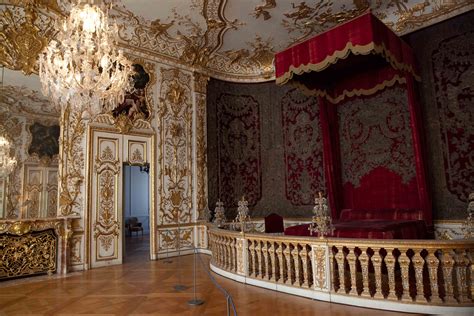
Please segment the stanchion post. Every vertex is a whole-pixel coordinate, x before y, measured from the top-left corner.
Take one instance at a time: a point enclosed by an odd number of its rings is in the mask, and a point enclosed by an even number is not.
[[[194,246],[193,259],[193,293],[194,297],[192,300],[188,301],[188,305],[195,306],[201,305],[205,302],[203,301],[205,300],[197,299],[196,294],[196,258],[197,252],[195,247]]]

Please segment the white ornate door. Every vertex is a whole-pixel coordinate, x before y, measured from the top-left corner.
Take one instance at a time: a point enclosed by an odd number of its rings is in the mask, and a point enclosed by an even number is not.
[[[94,132],[93,137],[92,159],[91,208],[91,267],[93,268],[122,263],[122,192],[122,135],[102,132]]]

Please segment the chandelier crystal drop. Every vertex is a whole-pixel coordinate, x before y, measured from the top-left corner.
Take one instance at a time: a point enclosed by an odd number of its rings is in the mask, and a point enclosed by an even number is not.
[[[1,136],[0,137],[0,177],[3,177],[2,178],[7,176],[12,172],[15,167],[17,162],[15,158],[10,157],[10,151],[11,147],[10,143],[5,137]]]
[[[71,9],[70,16],[63,22],[57,35],[39,56],[39,73],[42,84],[43,94],[50,97],[56,105],[65,106],[69,103],[74,108],[80,111],[87,110],[92,115],[105,111],[110,111],[123,101],[126,92],[131,92],[133,88],[133,81],[132,77],[133,69],[131,62],[126,59],[122,51],[117,49],[117,40],[118,29],[117,25],[109,26],[107,8],[102,9],[96,5],[80,2]]]

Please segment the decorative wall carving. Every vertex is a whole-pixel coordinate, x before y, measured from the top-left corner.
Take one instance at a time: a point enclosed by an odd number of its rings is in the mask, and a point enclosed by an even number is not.
[[[12,278],[27,275],[31,275],[43,273],[52,273],[56,271],[56,257],[58,246],[58,240],[53,230],[47,230],[40,232],[32,232],[19,236],[13,236],[5,234],[0,234],[0,248],[2,251],[2,258],[0,266],[0,279]]]
[[[249,95],[236,95],[225,93],[221,93],[217,99],[217,118],[219,169],[219,186],[220,190],[219,195],[225,205],[235,207],[240,198],[244,195],[251,206],[255,205],[260,199],[262,195],[261,178],[260,127],[260,115],[259,104],[253,96]]]
[[[474,90],[472,85],[474,81],[474,31],[469,31],[441,41],[438,46],[432,53],[432,65],[434,81],[435,98],[438,110],[446,181],[448,190],[461,201],[467,203],[468,195],[473,190],[474,176]]]
[[[118,155],[119,145],[116,139],[99,138],[97,155],[95,159],[94,169],[97,179],[97,187],[95,192],[97,201],[94,219],[92,219],[96,253],[95,261],[115,259],[119,259],[118,249],[118,245],[120,233],[120,219],[118,218],[117,191],[118,179],[121,167],[120,159]]]
[[[196,174],[197,210],[198,214],[196,214],[196,218],[200,218],[201,212],[208,206],[207,195],[207,126],[206,103],[206,88],[209,77],[195,74],[194,80],[196,123],[195,127],[196,141]]]
[[[403,87],[393,87],[366,99],[357,98],[338,106],[339,130],[341,149],[342,171],[342,183],[352,183],[355,187],[359,186],[361,178],[377,167],[384,167],[401,176],[403,183],[407,183],[415,177],[414,158],[410,128],[410,114],[408,109],[406,92]]]
[[[85,133],[85,123],[82,117],[82,113],[72,112],[69,106],[64,109],[61,118],[60,152],[59,181],[59,207],[61,215],[66,216],[77,214],[82,214],[82,197],[81,190],[83,186],[84,177]]]
[[[158,116],[158,127],[160,131],[158,145],[158,161],[161,172],[161,178],[159,182],[160,201],[158,224],[190,223],[192,219],[192,159],[191,155],[192,145],[192,91],[191,86],[192,80],[191,75],[176,69],[169,69],[161,68],[162,82],[160,90],[161,110]]]
[[[43,14],[38,14],[37,4],[33,1],[25,1],[25,7],[10,5],[12,6],[5,6],[0,12],[0,64],[1,64],[13,70],[20,70],[27,75],[38,72],[37,57],[56,32],[54,28],[54,18]]]
[[[319,125],[319,108],[316,98],[306,96],[296,89],[292,89],[287,92],[281,100],[285,159],[286,170],[285,177],[285,183],[286,197],[294,205],[311,205],[316,192],[321,191],[325,191],[322,150],[322,138]]]

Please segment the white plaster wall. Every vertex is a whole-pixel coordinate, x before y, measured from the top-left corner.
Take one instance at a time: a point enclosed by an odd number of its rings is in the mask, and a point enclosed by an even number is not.
[[[124,216],[126,221],[130,217],[137,217],[140,222],[141,222],[145,232],[149,232],[149,174],[140,171],[140,167],[136,166],[124,166]]]

